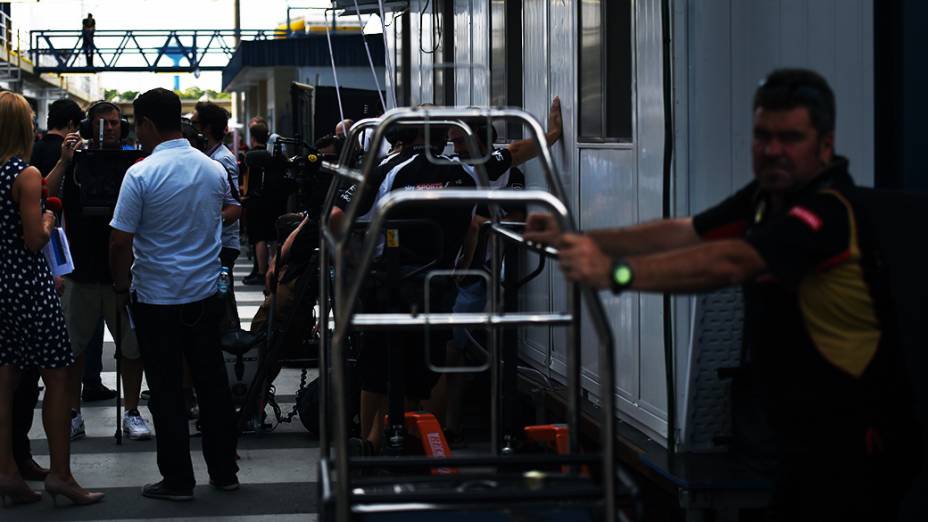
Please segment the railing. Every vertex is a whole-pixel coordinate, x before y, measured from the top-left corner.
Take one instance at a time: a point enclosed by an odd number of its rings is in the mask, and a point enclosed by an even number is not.
[[[20,71],[19,66],[20,60],[18,52],[14,51],[13,27],[11,17],[5,13],[0,12],[0,54],[2,54],[2,58],[0,58],[0,81],[17,81],[20,77]],[[16,54],[16,62],[14,65],[14,54]]]
[[[95,72],[102,71],[131,72],[183,72],[216,71],[224,68],[235,51],[239,40],[263,40],[286,37],[286,31],[245,29],[188,29],[166,30],[156,29],[152,30],[95,30],[91,36],[86,36],[82,30],[36,30],[30,32],[30,53],[37,73]]]

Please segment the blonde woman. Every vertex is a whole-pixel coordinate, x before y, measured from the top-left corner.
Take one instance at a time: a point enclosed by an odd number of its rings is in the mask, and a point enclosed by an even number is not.
[[[51,461],[50,472],[45,481],[45,490],[53,496],[63,495],[76,504],[91,504],[101,500],[104,494],[89,492],[78,485],[70,472],[69,433],[68,367],[74,360],[59,299],[41,250],[49,240],[56,219],[53,213],[42,208],[42,176],[36,168],[27,166],[23,158],[30,158],[34,137],[32,109],[24,97],[5,91],[0,96],[0,396],[0,494],[5,504],[8,498],[15,504],[41,501],[41,493],[32,490],[20,476],[12,454],[11,434],[12,430],[11,399],[18,368],[38,367],[46,386],[43,410],[43,421],[48,440]]]

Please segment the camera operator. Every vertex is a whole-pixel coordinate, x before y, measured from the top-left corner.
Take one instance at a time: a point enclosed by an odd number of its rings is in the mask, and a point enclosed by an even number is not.
[[[60,159],[62,144],[67,135],[78,132],[86,114],[75,101],[64,98],[50,104],[47,122],[47,132],[34,146],[30,164],[38,168],[43,176],[49,176]],[[101,378],[102,366],[102,351],[104,322],[101,317],[84,351],[85,355],[85,366],[82,379],[83,383],[81,397],[86,402],[109,400],[116,398],[116,391],[103,385]],[[63,278],[56,276],[56,287],[59,291],[63,290]]]
[[[226,172],[231,195],[222,211],[222,249],[220,255],[221,265],[229,268],[230,274],[240,251],[240,232],[237,222],[241,214],[241,203],[238,191],[238,184],[239,172],[237,160],[230,150],[223,144],[223,139],[226,134],[230,114],[213,102],[198,102],[191,120],[194,125],[205,134],[207,141],[206,155],[221,164]]]
[[[277,293],[275,316],[280,323],[285,324],[292,313],[301,313],[305,310],[310,312],[314,303],[297,303],[296,281],[314,261],[313,253],[318,244],[318,237],[312,225],[316,220],[312,218],[314,211],[317,216],[320,209],[307,209],[307,212],[283,214],[275,221],[275,228],[279,237],[285,237],[279,256],[272,256],[267,274],[266,298],[253,319],[251,325],[251,331],[258,332],[266,328],[268,312],[273,301],[271,294]],[[336,161],[344,140],[336,136],[328,135],[316,141],[314,145],[316,152],[328,161]],[[283,344],[289,346],[300,341],[309,328],[296,328],[290,330]],[[325,187],[317,187],[321,190]]]
[[[249,129],[252,141],[252,149],[245,154],[245,163],[248,174],[246,209],[246,221],[248,237],[254,246],[257,265],[257,271],[243,280],[245,285],[260,285],[264,282],[271,253],[275,251],[277,238],[274,225],[277,218],[285,213],[288,195],[283,182],[283,173],[274,167],[271,153],[267,149],[269,130],[266,122],[262,120],[253,120]]]
[[[142,488],[143,497],[172,500],[192,500],[195,480],[190,453],[188,422],[182,394],[183,359],[189,365],[199,401],[204,454],[212,487],[226,492],[238,489],[235,414],[219,342],[222,303],[217,294],[223,211],[229,207],[230,189],[225,169],[189,145],[181,133],[181,102],[175,93],[158,87],[135,99],[136,135],[150,157],[127,170],[111,224],[110,264],[114,273],[114,290],[126,300],[130,291],[129,269],[131,264],[131,305],[151,393],[149,404],[157,432],[157,461],[163,480]]]
[[[98,358],[90,346],[101,317],[115,338],[121,333],[119,344],[122,379],[125,392],[125,413],[122,420],[124,431],[131,440],[151,439],[151,431],[138,409],[143,367],[136,337],[129,324],[125,310],[120,308],[122,331],[117,333],[116,301],[107,259],[110,237],[109,216],[86,213],[79,203],[81,197],[73,163],[76,150],[84,146],[80,133],[70,133],[64,137],[59,160],[48,177],[49,193],[60,186],[64,203],[65,228],[74,261],[75,270],[64,278],[62,302],[77,362],[72,369],[72,439],[82,438],[86,432],[80,407],[81,387],[87,357]],[[90,135],[90,147],[94,149],[121,150],[123,137],[129,132],[123,127],[126,123],[116,105],[104,101],[96,103],[89,108],[86,121],[81,124]],[[86,398],[88,390],[83,390]]]

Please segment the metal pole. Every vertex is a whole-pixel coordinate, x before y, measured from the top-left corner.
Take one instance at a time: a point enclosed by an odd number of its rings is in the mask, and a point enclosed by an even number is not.
[[[329,345],[328,324],[329,285],[328,270],[328,250],[325,238],[320,233],[320,248],[319,252],[320,268],[319,304],[320,315],[319,320],[320,332],[318,360],[319,376],[319,420],[320,456],[324,459],[329,459],[328,407],[328,389],[328,371],[329,367],[328,352]]]
[[[491,454],[500,455],[500,448],[501,434],[500,430],[501,412],[500,404],[501,400],[501,380],[500,376],[501,354],[499,339],[500,331],[497,327],[490,330],[491,397]],[[500,244],[498,235],[493,234],[491,240],[491,252],[492,256],[491,271],[490,310],[494,315],[499,312],[500,262]],[[493,212],[494,217],[499,215]]]
[[[286,11],[286,27],[285,29],[287,38],[291,38],[291,18],[290,14],[292,8],[288,7]]]
[[[241,28],[240,5],[240,0],[233,0],[233,8],[234,28],[235,32],[234,41],[236,48],[240,44]],[[289,29],[289,22],[288,27]]]
[[[567,410],[567,418],[569,438],[569,447],[571,454],[579,453],[580,401],[581,382],[580,377],[580,353],[581,331],[580,316],[582,307],[580,298],[581,294],[580,284],[572,284],[569,289],[568,295],[571,308],[571,313],[574,319],[570,327],[567,358],[568,399]]]

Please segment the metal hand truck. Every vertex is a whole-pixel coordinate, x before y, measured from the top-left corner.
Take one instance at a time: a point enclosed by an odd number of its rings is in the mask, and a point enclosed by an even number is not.
[[[495,248],[489,313],[359,314],[354,310],[364,277],[372,263],[379,232],[391,212],[414,205],[534,204],[554,213],[563,231],[575,229],[541,126],[531,115],[517,109],[431,109],[391,110],[378,120],[362,120],[353,126],[339,165],[322,166],[335,176],[323,207],[320,247],[320,302],[328,302],[330,262],[335,270],[334,334],[330,340],[328,309],[320,310],[320,400],[324,404],[331,399],[334,406],[334,424],[320,407],[319,503],[321,519],[343,521],[402,513],[415,519],[437,510],[444,519],[455,510],[480,508],[506,511],[515,506],[543,506],[549,515],[560,513],[558,506],[595,505],[603,520],[616,520],[618,490],[615,458],[614,345],[605,313],[596,291],[574,285],[569,288],[570,313],[503,313],[498,310],[499,248]],[[349,330],[413,328],[486,327],[494,332],[489,341],[491,384],[491,431],[489,455],[444,458],[398,457],[348,458],[344,349]],[[537,147],[551,193],[535,190],[512,192],[487,190],[481,157],[475,162],[483,187],[473,190],[408,191],[387,193],[368,214],[371,221],[354,273],[359,277],[349,278],[346,273],[347,232],[358,215],[359,197],[352,201],[338,230],[328,230],[328,215],[341,179],[358,184],[358,193],[366,190],[377,159],[369,153],[359,173],[346,164],[363,130],[376,127],[370,150],[377,151],[391,126],[404,125],[453,125],[464,130],[472,152],[476,150],[473,132],[465,122],[478,118],[512,120],[525,124]],[[567,452],[557,455],[505,455],[501,447],[501,413],[498,403],[500,384],[498,330],[518,326],[558,326],[571,328],[567,362]],[[580,412],[580,297],[586,302],[599,344],[601,414],[600,447],[597,453],[581,454],[579,440]],[[479,471],[473,474],[434,476],[411,479],[405,476],[383,479],[353,479],[351,471],[366,468],[406,469],[456,467]],[[497,224],[491,227],[497,247],[500,235],[513,243],[551,256],[557,252],[527,243],[520,234]],[[510,476],[502,471],[517,468],[537,469],[554,465],[564,467],[561,474],[551,475],[531,471]],[[599,481],[582,474],[583,466],[597,467]],[[324,369],[332,366],[331,384]],[[429,154],[429,159],[437,163],[446,161]],[[328,429],[330,425],[335,439],[332,445]]]

